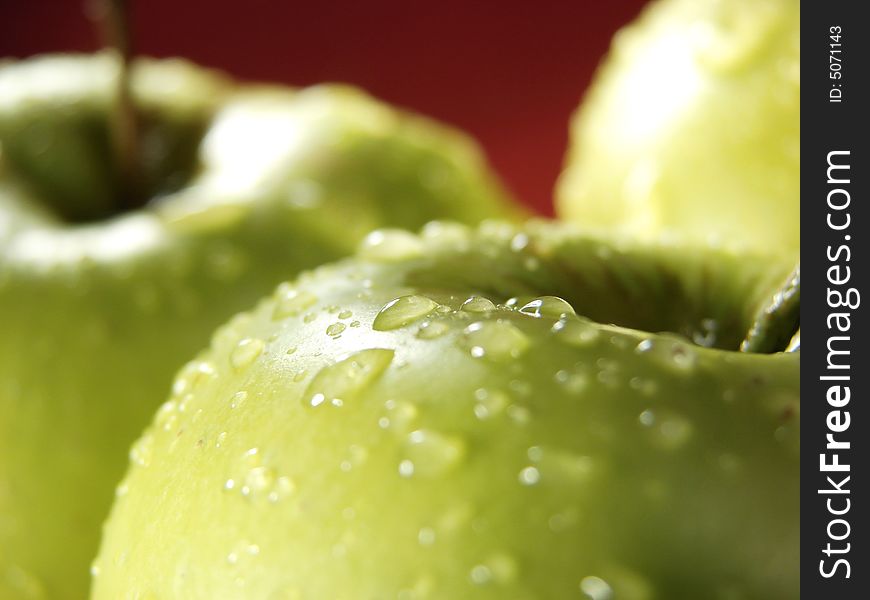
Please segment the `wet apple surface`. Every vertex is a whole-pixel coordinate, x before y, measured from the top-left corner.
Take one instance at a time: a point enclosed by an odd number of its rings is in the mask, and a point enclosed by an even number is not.
[[[95,563],[94,598],[140,597],[351,598],[725,598],[787,599],[797,596],[799,425],[799,354],[753,354],[736,352],[755,315],[789,276],[789,265],[721,251],[589,237],[568,226],[537,222],[520,227],[490,222],[478,229],[433,222],[417,237],[402,232],[380,231],[365,239],[356,258],[304,274],[217,331],[209,348],[180,372],[170,397],[134,448]]]

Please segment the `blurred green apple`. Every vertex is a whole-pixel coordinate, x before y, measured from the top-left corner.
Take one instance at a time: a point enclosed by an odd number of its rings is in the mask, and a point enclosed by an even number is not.
[[[209,348],[181,370],[170,397],[131,452],[131,467],[119,488],[94,569],[93,600],[125,598],[368,599],[537,599],[637,600],[724,599],[792,600],[799,594],[799,354],[753,354],[736,351],[757,314],[789,275],[786,265],[719,250],[583,238],[568,226],[536,222],[520,228],[488,222],[474,233],[459,225],[432,223],[417,237],[389,230],[367,236],[357,258],[309,272],[217,331]]]
[[[87,592],[88,566],[97,549],[99,526],[111,503],[113,488],[123,473],[127,449],[169,389],[173,371],[205,343],[214,327],[298,271],[350,253],[364,234],[376,226],[417,228],[435,216],[473,223],[487,216],[515,214],[474,144],[463,135],[416,116],[398,112],[349,87],[324,85],[298,91],[264,86],[240,87],[221,75],[175,60],[138,62],[133,66],[132,91],[141,121],[139,199],[124,197],[108,130],[119,68],[112,56],[58,56],[6,63],[0,70],[0,598],[84,598]]]
[[[799,250],[800,86],[800,6],[798,0],[657,0],[633,23],[617,34],[610,52],[573,121],[571,150],[557,189],[557,213],[566,219],[590,227],[618,228],[644,238],[677,237],[735,247],[746,247],[793,257]]]

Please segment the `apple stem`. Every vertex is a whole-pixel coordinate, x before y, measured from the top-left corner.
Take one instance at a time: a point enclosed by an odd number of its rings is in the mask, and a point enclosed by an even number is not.
[[[132,43],[129,22],[129,4],[127,0],[104,0],[100,20],[106,45],[115,50],[120,60],[114,108],[110,112],[110,133],[114,156],[119,170],[120,190],[118,201],[120,210],[132,208],[140,204],[141,186],[141,176],[139,158],[139,120],[132,97],[131,82]]]

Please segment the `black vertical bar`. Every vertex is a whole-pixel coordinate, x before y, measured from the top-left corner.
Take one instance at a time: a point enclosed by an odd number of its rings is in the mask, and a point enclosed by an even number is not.
[[[864,295],[868,290],[870,220],[867,160],[870,105],[867,94],[867,78],[870,74],[867,50],[870,24],[858,14],[866,5],[860,2],[815,0],[802,3],[801,100],[802,157],[801,180],[802,240],[802,271],[801,342],[802,362],[801,591],[803,598],[847,600],[869,598],[870,561],[866,550],[870,540],[867,530],[868,467],[868,416],[870,365],[865,350],[870,344]]]

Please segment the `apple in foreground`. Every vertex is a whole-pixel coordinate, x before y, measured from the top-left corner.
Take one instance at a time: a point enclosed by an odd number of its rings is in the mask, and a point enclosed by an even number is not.
[[[472,232],[460,225],[432,223],[419,235],[378,231],[366,238],[356,258],[308,272],[216,331],[210,347],[181,371],[170,397],[133,449],[94,566],[93,599],[141,598],[354,599],[725,599],[791,600],[799,594],[799,353],[757,354],[736,351],[756,316],[790,274],[788,265],[726,251],[587,238],[566,226],[538,221],[522,227],[489,223]]]
[[[617,34],[610,52],[574,118],[571,149],[557,189],[557,214],[585,226],[619,228],[644,238],[679,237],[795,257],[800,248],[800,5],[798,0],[657,0],[633,23]]]
[[[132,90],[141,121],[139,194],[125,197],[112,153],[108,126],[119,67],[110,55],[43,57],[0,66],[0,598],[85,598],[89,565],[98,547],[99,527],[112,501],[112,490],[123,473],[127,451],[169,389],[173,372],[203,346],[216,326],[300,270],[346,255],[375,226],[417,228],[436,216],[469,222],[513,212],[474,144],[459,133],[386,106],[351,88],[330,84],[297,91],[267,86],[240,87],[221,75],[178,61],[141,61],[133,66]]]

